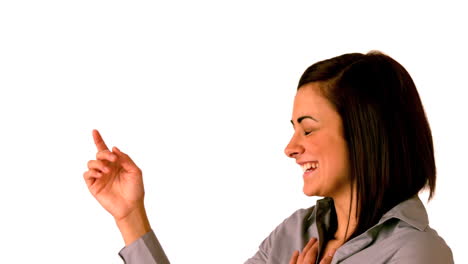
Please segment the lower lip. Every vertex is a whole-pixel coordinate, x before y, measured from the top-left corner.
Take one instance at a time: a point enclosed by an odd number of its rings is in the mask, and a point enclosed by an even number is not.
[[[310,177],[317,169],[318,168],[314,169],[310,171],[305,171],[303,175],[303,178]]]

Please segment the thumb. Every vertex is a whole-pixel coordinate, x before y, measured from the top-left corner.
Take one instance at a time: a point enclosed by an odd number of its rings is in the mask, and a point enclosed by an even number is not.
[[[112,149],[112,150],[118,157],[119,162],[120,160],[120,164],[123,168],[124,169],[129,172],[133,172],[139,170],[139,169],[130,157],[126,154],[121,151],[121,150],[114,146]]]

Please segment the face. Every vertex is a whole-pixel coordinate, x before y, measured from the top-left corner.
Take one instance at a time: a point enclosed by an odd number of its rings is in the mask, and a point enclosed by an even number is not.
[[[311,196],[336,197],[348,193],[350,189],[348,148],[343,136],[342,120],[329,101],[320,94],[318,83],[310,83],[304,85],[298,90],[294,100],[294,104],[292,118],[294,133],[289,143],[285,149],[285,154],[289,157],[293,158],[301,165],[306,163],[318,164],[317,168],[310,172],[305,172],[303,176],[304,183],[303,190],[306,195]]]

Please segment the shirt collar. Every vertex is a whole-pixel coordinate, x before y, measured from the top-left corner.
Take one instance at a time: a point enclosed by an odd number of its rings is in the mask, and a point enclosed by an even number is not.
[[[381,224],[390,219],[395,218],[405,222],[421,231],[425,230],[429,223],[427,213],[425,208],[422,202],[419,197],[416,195],[411,198],[407,200],[402,202],[391,209],[386,213],[385,213],[377,224]]]
[[[426,210],[422,202],[417,194],[409,199],[400,203],[385,213],[379,221],[374,227],[382,224],[388,220],[395,218],[405,222],[421,231],[425,230],[429,223],[428,218]],[[316,208],[315,213],[308,218],[315,217],[319,219],[325,216],[325,224],[328,228],[329,215],[332,208],[332,206],[334,211],[332,198],[326,197],[325,198],[318,200],[315,207]]]

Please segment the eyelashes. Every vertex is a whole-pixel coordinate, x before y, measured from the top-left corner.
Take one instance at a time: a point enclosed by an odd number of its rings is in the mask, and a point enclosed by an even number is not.
[[[304,128],[303,132],[304,136],[306,136],[318,130],[320,129],[311,129],[310,131],[306,131]]]
[[[303,130],[303,132],[302,132],[304,136],[306,136],[317,130],[318,129],[312,129],[311,131],[307,131]]]

